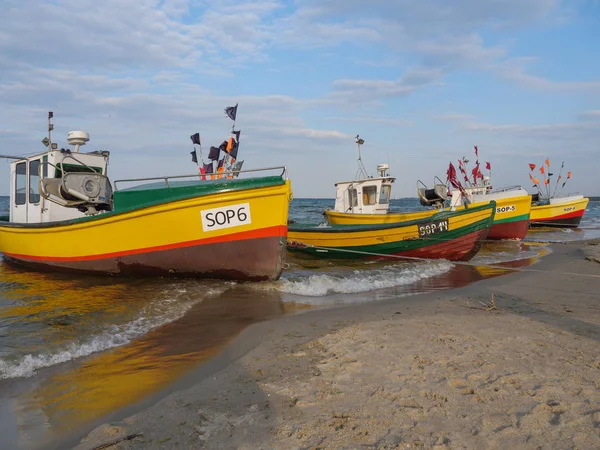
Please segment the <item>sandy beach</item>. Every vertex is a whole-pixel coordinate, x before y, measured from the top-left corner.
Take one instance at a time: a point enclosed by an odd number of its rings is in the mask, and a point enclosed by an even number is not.
[[[525,271],[488,279],[463,288],[310,312],[251,325],[226,349],[227,361],[211,371],[197,371],[170,394],[147,408],[101,426],[67,445],[78,449],[304,449],[398,448],[403,449],[483,448],[580,449],[600,448],[600,271],[598,242],[553,244],[551,254]]]

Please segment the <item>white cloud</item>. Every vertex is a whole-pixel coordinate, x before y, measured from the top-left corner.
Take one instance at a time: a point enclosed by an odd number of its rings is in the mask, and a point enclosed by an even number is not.
[[[509,80],[527,88],[552,91],[587,91],[591,90],[600,91],[600,79],[589,81],[554,81],[543,77],[530,74],[525,71],[524,65],[532,60],[531,57],[526,59],[519,59],[509,60],[499,64],[490,66],[491,70],[504,79]]]
[[[373,116],[364,116],[360,117],[327,117],[322,120],[342,122],[374,123],[389,125],[408,126],[413,125],[413,122],[408,120],[390,118]]]
[[[379,100],[385,98],[389,98],[405,96],[410,94],[419,88],[428,85],[439,83],[443,73],[439,69],[414,68],[409,70],[401,77],[394,81],[386,80],[364,80],[342,79],[333,81],[333,91],[330,95],[331,98],[337,100],[342,99],[349,102],[366,102]]]
[[[448,113],[440,114],[433,117],[434,120],[445,121],[449,121],[462,122],[474,119],[476,117],[473,115],[460,113],[450,112]]]
[[[347,140],[352,139],[352,136],[345,134],[335,130],[319,130],[307,128],[285,128],[281,129],[275,129],[271,131],[276,132],[289,136],[300,136],[309,138],[314,139],[332,139]]]
[[[582,112],[579,116],[581,119],[588,120],[600,120],[600,109],[598,110],[590,110]]]

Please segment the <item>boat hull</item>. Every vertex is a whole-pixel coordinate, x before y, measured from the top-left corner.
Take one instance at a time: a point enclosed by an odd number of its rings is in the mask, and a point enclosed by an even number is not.
[[[511,239],[520,240],[524,238],[528,230],[531,207],[531,196],[520,196],[495,199],[496,207],[496,212],[493,225],[488,234],[486,239]],[[429,210],[406,213],[362,214],[342,213],[331,211],[326,211],[328,221],[333,224],[368,224],[389,223],[430,218],[440,210]],[[473,202],[468,208],[478,207],[487,204],[490,200],[483,202]],[[456,210],[463,210],[464,206],[458,206]],[[448,211],[447,207],[444,211]]]
[[[565,201],[557,204],[536,205],[532,205],[531,210],[531,219],[530,226],[535,227],[559,227],[574,228],[579,226],[589,201],[589,198],[580,198],[569,201]]]
[[[366,258],[381,259],[403,257],[411,258],[444,259],[456,261],[469,260],[478,252],[490,229],[495,213],[495,201],[488,204],[459,211],[445,211],[427,218],[398,223],[348,226],[343,225],[339,226],[334,225],[328,228],[293,226],[288,230],[288,246],[291,252],[302,253],[321,258],[351,259]],[[428,235],[424,230],[441,228],[443,222],[448,226],[442,231]]]
[[[123,212],[101,214],[91,218],[37,225],[19,224],[0,225],[0,250],[7,260],[39,269],[96,273],[151,276],[160,275],[231,279],[236,280],[275,280],[281,275],[285,258],[285,244],[287,236],[287,220],[291,189],[289,181],[282,181],[279,185],[236,191],[224,192],[167,202]],[[243,205],[242,220],[233,220],[224,226],[211,226],[217,210],[224,212],[218,217],[225,218],[229,211],[239,211]],[[209,224],[205,217],[212,217]],[[213,216],[205,216],[212,211]]]

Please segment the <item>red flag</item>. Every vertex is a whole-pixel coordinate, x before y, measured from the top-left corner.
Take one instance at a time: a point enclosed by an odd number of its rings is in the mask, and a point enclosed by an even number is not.
[[[455,179],[456,177],[456,171],[452,163],[450,163],[447,172],[447,176],[449,180]]]
[[[206,175],[205,177],[206,172],[204,168],[205,167],[199,167],[199,172],[202,176],[201,177],[202,180],[206,180]]]
[[[536,167],[536,165],[534,164],[529,163],[530,170],[531,170],[533,171]]]
[[[545,171],[544,166],[541,166],[540,169],[539,168],[541,174],[545,174]]]
[[[483,177],[481,173],[479,168],[479,164],[478,164],[472,169],[472,173],[475,184],[477,182],[477,178],[482,178],[483,180]]]
[[[529,175],[531,181],[535,180],[534,179],[531,173]]]
[[[460,184],[456,179],[456,171],[452,163],[450,163],[447,172],[447,176],[449,181],[452,185],[453,187],[457,189],[461,189],[461,185]]]
[[[568,172],[567,179],[570,179],[571,177],[571,172]]]
[[[475,154],[477,158],[478,156],[478,147],[476,146],[474,146]]]
[[[486,168],[487,170],[491,170],[491,166],[490,162],[486,162]]]

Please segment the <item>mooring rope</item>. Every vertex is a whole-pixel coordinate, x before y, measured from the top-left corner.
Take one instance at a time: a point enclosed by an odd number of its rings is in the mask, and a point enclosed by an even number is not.
[[[471,267],[483,266],[496,269],[520,272],[527,272],[548,274],[583,277],[594,278],[600,278],[600,275],[565,272],[550,271],[537,269],[508,267],[497,264],[476,263],[467,261],[449,261],[441,259],[437,261],[446,261],[456,265],[473,266]],[[303,246],[317,250],[348,253],[358,254],[367,256],[371,256],[419,261],[436,261],[436,260],[429,258],[406,256],[389,254],[385,254],[355,250],[325,247],[317,246],[309,244],[302,244]]]

